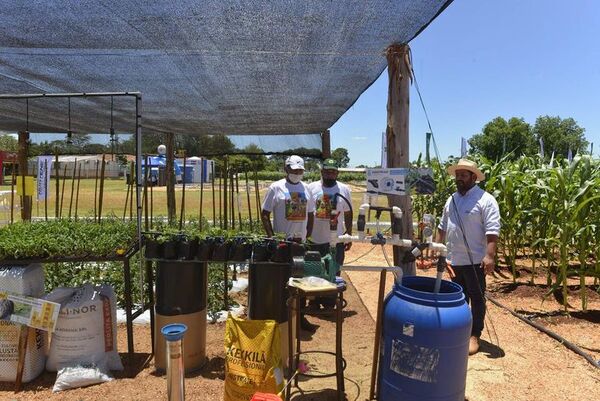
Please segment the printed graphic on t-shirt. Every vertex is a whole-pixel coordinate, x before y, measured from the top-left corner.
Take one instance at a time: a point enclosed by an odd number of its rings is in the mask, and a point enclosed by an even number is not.
[[[315,216],[318,219],[325,219],[329,220],[331,215],[331,211],[337,206],[334,203],[335,196],[327,194],[322,193],[317,196],[315,207],[316,205]]]
[[[307,198],[305,192],[290,192],[288,196],[290,197],[286,196],[285,205],[286,219],[289,221],[303,221],[306,219],[307,211]]]

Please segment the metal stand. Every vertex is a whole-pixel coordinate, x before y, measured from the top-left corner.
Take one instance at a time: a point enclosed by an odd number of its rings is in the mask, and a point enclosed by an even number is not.
[[[344,373],[346,362],[342,355],[342,339],[343,309],[345,305],[343,293],[346,289],[346,285],[341,285],[336,289],[308,292],[296,287],[289,287],[290,293],[290,297],[288,301],[288,315],[291,322],[294,309],[296,312],[296,353],[291,353],[292,348],[293,336],[292,329],[288,330],[288,342],[290,351],[289,356],[289,368],[288,380],[291,380],[299,365],[301,354],[316,353],[322,353],[334,355],[336,368],[335,373],[319,375],[313,375],[305,373],[297,373],[294,379],[294,386],[298,387],[298,376],[302,376],[316,378],[322,378],[336,376],[337,388],[337,397],[338,401],[344,401],[346,398],[345,394]],[[303,308],[300,301],[308,295],[320,297],[335,296],[336,298],[335,310],[336,322],[336,330],[335,353],[324,351],[301,351],[300,328],[300,324]],[[285,397],[286,401],[290,401],[291,386],[288,384]]]

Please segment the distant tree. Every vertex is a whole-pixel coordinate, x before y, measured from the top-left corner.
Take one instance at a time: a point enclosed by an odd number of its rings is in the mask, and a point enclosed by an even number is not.
[[[331,157],[337,161],[340,167],[347,167],[350,160],[348,153],[348,151],[346,148],[342,148],[340,147],[332,151],[331,156]]]
[[[533,128],[535,139],[538,143],[541,137],[544,144],[545,156],[549,158],[553,152],[557,155],[567,156],[569,148],[571,149],[573,154],[585,152],[589,144],[584,135],[585,129],[579,126],[573,118],[562,119],[559,117],[539,116]]]
[[[508,159],[515,159],[524,154],[531,154],[535,146],[535,140],[529,124],[525,122],[523,118],[512,117],[507,121],[501,117],[497,117],[485,125],[481,133],[472,136],[468,142],[470,146],[469,153],[473,153],[480,154],[491,160],[498,160],[510,153]]]
[[[165,138],[164,134],[148,133],[142,133],[142,154],[157,154],[157,149],[158,145],[165,143]],[[120,153],[131,154],[136,154],[135,135],[130,135],[127,139],[119,141],[118,150]]]
[[[7,134],[1,134],[0,137],[0,151],[14,152],[18,151],[18,141],[14,136]]]
[[[76,153],[77,151],[82,149],[86,146],[90,144],[91,140],[91,138],[89,134],[77,134],[73,133],[70,139],[71,143],[71,147],[75,148]],[[68,140],[66,135],[64,140]]]

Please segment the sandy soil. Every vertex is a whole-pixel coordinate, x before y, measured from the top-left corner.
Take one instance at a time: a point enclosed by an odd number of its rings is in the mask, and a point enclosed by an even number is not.
[[[531,400],[598,400],[600,396],[600,371],[553,339],[517,319],[502,309],[488,303],[488,319],[480,353],[469,358],[466,396],[469,401]],[[576,293],[569,301],[573,306],[570,315],[563,315],[557,301],[551,296],[542,301],[546,289],[543,285],[545,278],[536,279],[536,285],[527,285],[528,276],[515,285],[507,272],[501,272],[506,278],[498,276],[488,280],[489,294],[506,306],[524,313],[542,315],[535,319],[568,340],[577,344],[596,359],[600,359],[600,295],[591,291],[587,313],[577,311],[580,305]],[[164,377],[155,373],[152,361],[144,365],[150,354],[150,332],[148,326],[135,325],[136,358],[133,366],[127,366],[126,354],[122,354],[128,372],[117,373],[114,382],[53,394],[51,390],[55,377],[54,373],[46,373],[24,387],[24,391],[13,395],[11,383],[0,383],[0,400],[166,400],[166,382]],[[344,311],[343,351],[347,364],[345,380],[347,398],[351,401],[368,399],[369,392],[374,333],[374,318],[376,313],[379,282],[379,273],[350,272],[345,276],[350,285],[344,295],[349,304]],[[207,327],[207,353],[210,361],[202,371],[186,376],[186,395],[189,400],[222,400],[224,359],[223,342],[224,324],[214,324]],[[333,350],[335,338],[333,318],[310,316],[310,321],[320,326],[315,334],[303,333],[303,350]],[[292,400],[335,400],[336,387],[334,378],[301,380],[300,389],[294,389]],[[333,372],[333,357],[316,355],[306,358],[314,371]],[[385,265],[385,260],[379,246],[350,265]],[[348,262],[366,253],[372,247],[356,243],[346,257]],[[119,326],[119,350],[126,350],[125,326]],[[393,276],[389,273],[386,286],[391,289]],[[418,274],[433,275],[433,270],[419,270]]]

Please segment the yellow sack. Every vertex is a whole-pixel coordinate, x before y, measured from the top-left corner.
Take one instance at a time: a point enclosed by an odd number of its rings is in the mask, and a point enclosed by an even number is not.
[[[280,333],[277,323],[273,320],[246,320],[235,318],[229,314],[226,322],[225,339],[225,384],[224,401],[249,401],[256,392],[273,393],[278,393],[282,390],[284,385],[280,346]]]

